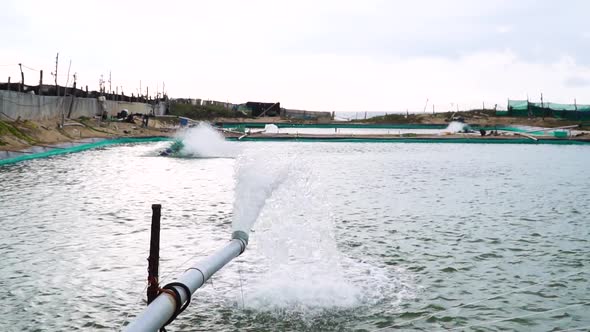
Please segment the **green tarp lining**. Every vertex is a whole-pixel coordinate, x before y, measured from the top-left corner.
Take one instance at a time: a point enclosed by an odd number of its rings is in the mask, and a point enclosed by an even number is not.
[[[348,128],[371,129],[443,129],[447,128],[448,124],[369,124],[361,123],[363,124],[345,123],[308,124],[286,123],[272,123],[279,128]],[[266,123],[249,122],[243,123],[235,123],[226,122],[222,123],[217,123],[225,129],[264,128],[265,128]]]
[[[537,142],[529,139],[492,139],[479,138],[475,139],[469,138],[439,138],[441,139],[431,138],[426,139],[412,138],[378,139],[352,138],[312,138],[290,137],[281,138],[271,137],[258,137],[254,138],[250,137],[245,137],[239,141],[286,141],[309,142],[330,142],[353,143],[460,143],[483,144],[547,144],[570,145],[590,145],[589,141],[565,140],[553,140],[539,139]],[[127,138],[109,139],[97,142],[79,145],[66,148],[58,148],[48,151],[24,155],[18,157],[0,160],[0,166],[11,164],[33,159],[44,158],[52,156],[78,152],[101,147],[118,144],[170,141],[174,138],[164,137],[145,137],[143,138]],[[237,138],[229,138],[226,140],[237,141]]]
[[[7,159],[0,159],[0,166],[33,159],[44,158],[57,155],[79,152],[100,147],[117,144],[136,143],[167,141],[171,140],[173,138],[165,137],[144,137],[140,138],[126,138],[108,139],[92,143],[77,145],[77,146],[62,148],[57,148],[43,152],[29,154]]]
[[[283,141],[300,142],[323,142],[346,143],[451,143],[484,144],[544,144],[567,145],[590,145],[590,141],[584,141],[561,139],[540,139],[536,141],[527,138],[509,139],[475,138],[429,138],[425,139],[417,138],[395,138],[391,139],[367,138],[320,138],[298,137],[244,137],[240,141],[256,141],[279,142]],[[228,138],[228,140],[237,141],[237,138]]]

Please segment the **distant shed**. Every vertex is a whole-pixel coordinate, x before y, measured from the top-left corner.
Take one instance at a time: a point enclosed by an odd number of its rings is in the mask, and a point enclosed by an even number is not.
[[[276,116],[280,115],[281,108],[279,102],[274,103],[256,102],[250,102],[250,101],[245,104],[246,108],[250,111],[251,115],[255,117],[258,117],[262,115],[267,116]]]

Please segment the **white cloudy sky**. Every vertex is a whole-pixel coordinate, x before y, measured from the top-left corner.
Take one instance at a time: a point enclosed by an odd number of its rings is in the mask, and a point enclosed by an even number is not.
[[[126,94],[137,93],[140,81],[153,92],[165,82],[169,96],[210,99],[235,102],[256,101],[280,101],[284,107],[328,111],[417,111],[423,109],[426,99],[440,110],[454,108],[457,103],[463,108],[496,103],[505,108],[506,99],[538,99],[542,91],[547,101],[590,103],[590,2],[583,0],[421,0],[403,1],[281,0],[157,1],[3,0],[0,6],[0,81],[19,81],[18,62],[34,69],[44,69],[44,81],[50,83],[56,52],[60,53],[60,83],[65,84],[68,61],[72,61],[72,73],[77,72],[81,84],[97,90],[100,75],[112,72],[113,86],[122,86]],[[38,72],[25,69],[25,83],[34,84],[38,79]]]

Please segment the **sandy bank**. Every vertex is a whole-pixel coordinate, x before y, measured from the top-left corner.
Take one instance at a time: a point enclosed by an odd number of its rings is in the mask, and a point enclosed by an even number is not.
[[[72,142],[77,142],[95,138],[141,137],[154,136],[172,136],[178,123],[175,118],[150,118],[147,127],[142,126],[141,119],[137,117],[133,123],[113,121],[101,121],[95,118],[83,118],[74,120],[67,120],[61,128],[59,121],[0,121],[0,151],[21,151],[36,146],[57,145]]]

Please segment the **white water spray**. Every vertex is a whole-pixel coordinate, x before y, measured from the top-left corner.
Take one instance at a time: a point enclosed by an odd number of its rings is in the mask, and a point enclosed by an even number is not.
[[[447,127],[444,131],[443,129],[443,133],[457,133],[464,132],[469,129],[469,126],[467,124],[460,122],[456,121],[452,121]]]
[[[235,174],[236,178],[235,198],[234,202],[233,211],[232,231],[242,231],[248,234],[259,215],[267,200],[288,175],[290,160],[289,158],[277,158],[261,152],[241,155],[237,161]]]
[[[359,288],[348,281],[340,264],[341,259],[334,239],[332,217],[324,201],[314,193],[312,188],[316,182],[311,177],[310,172],[300,165],[296,165],[291,171],[284,183],[269,200],[258,221],[256,237],[261,254],[267,258],[268,272],[256,281],[255,285],[246,292],[245,305],[252,309],[265,311],[282,310],[286,309],[306,314],[312,314],[319,310],[334,308],[350,308],[356,306],[359,302],[361,292]]]
[[[238,148],[236,143],[226,141],[222,134],[206,123],[202,122],[197,126],[186,130],[180,133],[177,138],[181,140],[183,144],[183,146],[179,152],[180,155],[186,157],[210,158],[221,157],[232,158],[236,156],[238,152]]]
[[[247,151],[236,161],[236,185],[232,229],[248,233],[255,225],[256,235],[250,239],[256,242],[249,250],[258,252],[249,254],[260,256],[256,263],[263,272],[247,276],[237,301],[248,309],[280,316],[291,315],[307,320],[328,311],[350,310],[365,305],[372,305],[384,300],[398,303],[404,298],[411,297],[413,292],[409,289],[402,273],[392,275],[390,270],[364,262],[351,259],[340,253],[335,237],[334,217],[320,178],[314,175],[312,161],[307,161],[304,156],[290,157],[278,151],[271,154],[267,151],[254,153]]]
[[[279,315],[295,315],[305,320],[329,311],[349,310],[364,305],[370,305],[386,299],[395,303],[408,296],[404,282],[399,277],[390,275],[388,271],[364,262],[355,261],[341,254],[338,248],[335,236],[334,217],[320,180],[314,175],[311,166],[304,164],[299,157],[296,164],[290,166],[290,172],[283,182],[266,201],[256,224],[256,246],[250,250],[257,250],[265,259],[258,262],[266,271],[261,275],[256,275],[244,290],[244,304],[248,309]]]

